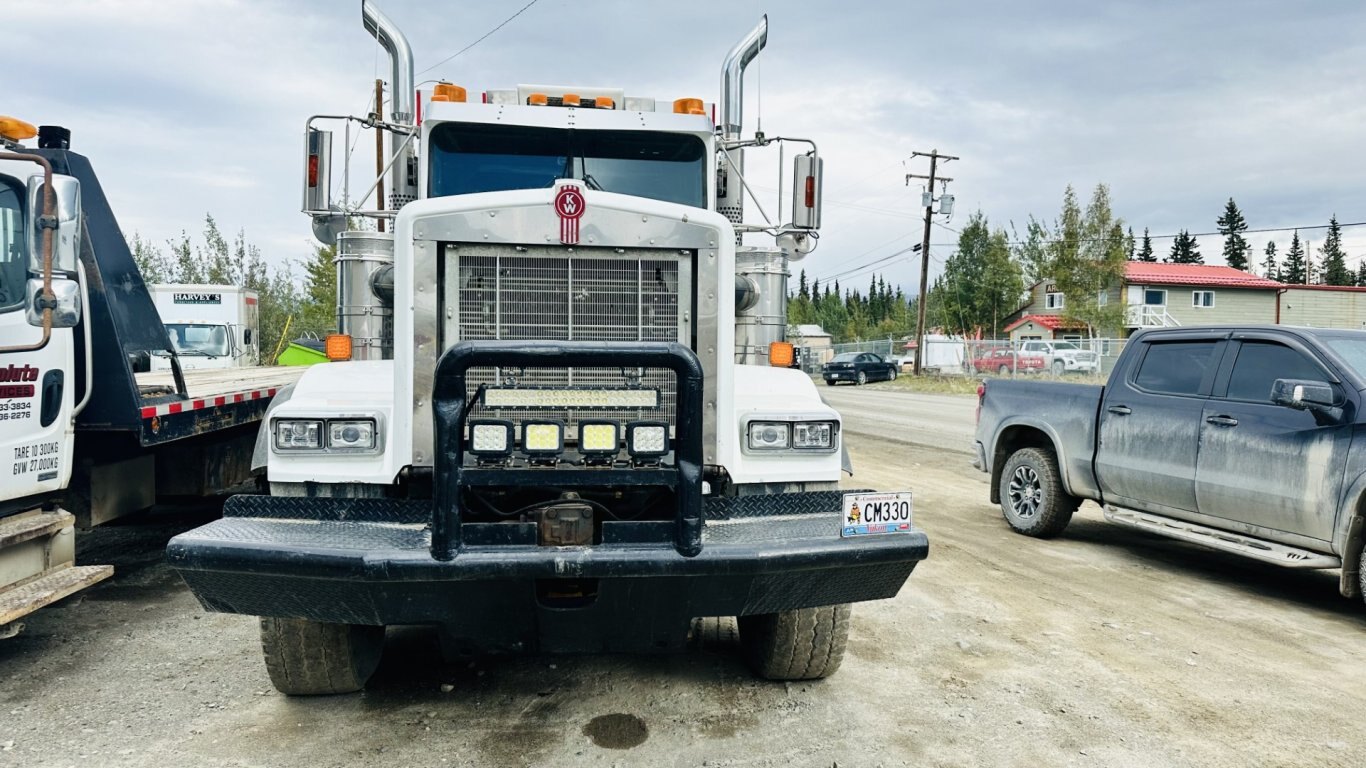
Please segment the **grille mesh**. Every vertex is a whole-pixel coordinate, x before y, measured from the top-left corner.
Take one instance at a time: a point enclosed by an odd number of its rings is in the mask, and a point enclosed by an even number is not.
[[[459,284],[457,339],[469,340],[662,341],[688,341],[680,317],[680,294],[688,266],[680,257],[660,258],[603,257],[587,255],[496,255],[463,253],[449,259]],[[661,369],[573,368],[541,368],[513,369],[473,368],[468,374],[471,398],[480,384],[511,383],[527,387],[622,387],[637,380],[641,386],[661,390],[661,407],[654,409],[600,410],[576,409],[486,409],[478,405],[471,415],[519,421],[522,417],[557,418],[566,422],[574,439],[580,418],[608,418],[619,422],[636,419],[675,421],[676,386],[672,372]]]

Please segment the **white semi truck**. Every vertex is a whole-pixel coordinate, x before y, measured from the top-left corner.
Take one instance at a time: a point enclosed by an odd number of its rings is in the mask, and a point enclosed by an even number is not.
[[[785,262],[812,249],[820,216],[820,161],[811,141],[742,136],[742,72],[767,42],[766,19],[726,56],[719,106],[694,98],[662,100],[612,87],[530,85],[472,92],[447,82],[415,93],[412,55],[402,32],[369,1],[361,3],[364,26],[390,52],[392,114],[307,120],[304,207],[321,239],[338,244],[340,334],[326,341],[332,363],[307,368],[290,397],[273,405],[257,445],[271,494],[231,498],[223,519],[172,539],[167,556],[207,609],[260,616],[266,665],[277,689],[290,694],[336,693],[361,689],[378,663],[386,625],[434,624],[450,654],[679,649],[697,617],[738,617],[742,645],[756,673],[772,679],[820,678],[838,669],[849,629],[849,603],[894,596],[927,551],[927,537],[912,525],[909,493],[843,492],[840,417],[790,363],[791,347],[782,342]],[[330,119],[386,132],[389,205],[345,211],[332,203]],[[791,220],[750,225],[743,216],[744,154],[764,145],[796,146]],[[738,246],[745,232],[772,236],[769,248]],[[369,217],[378,231],[339,232],[348,221]]]
[[[250,368],[259,365],[259,298],[255,291],[232,285],[198,284],[157,284],[148,286],[155,306],[183,369],[228,368]],[[171,355],[163,353],[151,356],[150,364],[151,370],[170,370]]]
[[[254,436],[272,396],[297,378],[297,370],[276,368],[187,371],[159,318],[89,160],[69,149],[69,131],[52,125],[38,128],[16,118],[0,117],[0,638],[18,633],[28,613],[110,576],[109,566],[74,566],[75,525],[92,526],[152,505],[158,497],[200,495],[230,488],[249,478]],[[146,371],[150,357],[166,358],[168,370]],[[22,143],[37,136],[37,149]]]

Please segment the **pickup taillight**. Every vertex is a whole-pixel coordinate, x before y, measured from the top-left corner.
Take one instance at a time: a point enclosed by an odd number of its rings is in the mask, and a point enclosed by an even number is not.
[[[980,424],[980,416],[987,389],[985,379],[979,383],[977,390],[977,404],[975,414],[975,423]]]

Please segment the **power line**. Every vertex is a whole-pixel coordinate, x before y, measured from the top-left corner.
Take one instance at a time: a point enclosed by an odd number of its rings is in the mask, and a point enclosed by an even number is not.
[[[437,63],[417,73],[419,75],[441,66],[471,49],[498,31],[531,7],[536,4],[539,0],[532,0],[509,17],[479,38],[472,43]]]

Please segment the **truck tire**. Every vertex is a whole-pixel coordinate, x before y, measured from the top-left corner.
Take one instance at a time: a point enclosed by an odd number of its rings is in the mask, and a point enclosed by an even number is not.
[[[1052,371],[1055,376],[1059,377],[1063,376],[1066,370],[1065,362],[1060,361],[1055,361],[1052,365]]]
[[[841,604],[759,615],[743,616],[738,619],[740,642],[749,665],[757,675],[772,680],[804,680],[825,678],[835,673],[841,664],[848,637],[850,617],[850,604]]]
[[[1358,579],[1359,591],[1363,601],[1366,601],[1366,547],[1363,547],[1358,562]]]
[[[1067,493],[1062,483],[1055,455],[1050,451],[1038,448],[1024,448],[1015,452],[1006,463],[1000,478],[1000,502],[1004,517],[1014,531],[1031,537],[1046,538],[1058,535],[1066,528],[1081,500]]]
[[[376,626],[324,623],[298,619],[263,617],[261,621],[261,636],[266,667],[274,687],[282,693],[289,695],[312,695],[349,693],[361,690],[379,664],[383,648],[384,627]]]

